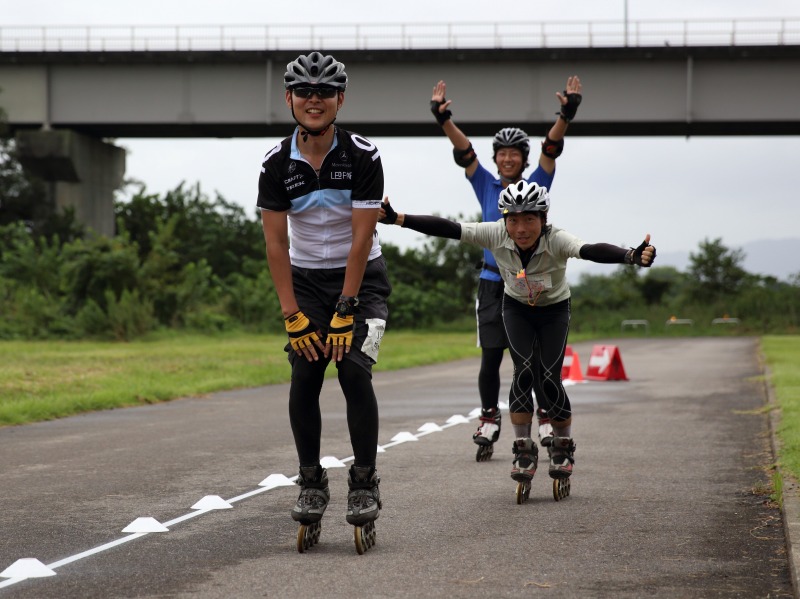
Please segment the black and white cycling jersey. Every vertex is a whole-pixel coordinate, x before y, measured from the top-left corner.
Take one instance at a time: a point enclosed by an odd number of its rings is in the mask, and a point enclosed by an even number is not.
[[[379,208],[383,197],[384,179],[379,149],[365,137],[337,127],[332,147],[323,161],[319,173],[303,158],[297,148],[295,133],[283,140],[266,154],[261,171],[257,204],[262,210],[289,211],[290,242],[290,257],[292,265],[304,268],[338,268],[346,266],[352,242],[351,213],[354,209]],[[373,246],[369,256],[370,260],[382,255],[377,235],[373,239]]]

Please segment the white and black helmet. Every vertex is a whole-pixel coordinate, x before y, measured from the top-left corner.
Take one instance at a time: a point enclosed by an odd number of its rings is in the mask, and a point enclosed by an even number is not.
[[[503,216],[527,212],[538,212],[547,213],[550,205],[549,195],[546,187],[540,186],[534,182],[521,181],[509,185],[500,193],[498,204],[498,209]]]
[[[528,135],[522,129],[513,127],[508,127],[502,129],[496,133],[493,139],[493,148],[494,158],[500,148],[507,147],[511,147],[519,149],[522,153],[524,162],[527,162],[530,151],[530,144]]]
[[[285,88],[290,89],[301,86],[331,87],[343,92],[346,88],[348,80],[344,64],[335,60],[333,56],[323,55],[319,52],[315,51],[307,55],[301,55],[293,61],[287,64],[287,69],[284,76]]]

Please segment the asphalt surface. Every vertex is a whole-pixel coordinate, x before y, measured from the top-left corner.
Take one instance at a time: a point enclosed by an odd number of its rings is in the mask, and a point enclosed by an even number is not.
[[[302,555],[295,550],[297,526],[288,515],[298,492],[295,486],[260,487],[268,475],[296,475],[296,456],[287,416],[287,385],[223,393],[0,430],[0,571],[31,557],[56,574],[35,579],[0,578],[0,598],[56,598],[407,597],[794,597],[792,560],[782,513],[768,498],[773,450],[765,387],[755,338],[691,338],[607,340],[618,346],[629,381],[594,381],[570,386],[577,452],[570,496],[556,503],[545,465],[536,475],[529,502],[517,506],[510,470],[512,430],[507,416],[493,460],[477,464],[471,436],[476,421],[444,426],[452,416],[468,416],[478,405],[476,360],[374,375],[381,411],[379,469],[384,508],[377,524],[377,544],[364,555],[356,555],[352,527],[345,523],[346,468],[329,468],[332,497],[318,545]],[[352,454],[337,380],[329,379],[323,392],[323,454],[344,460]],[[144,516],[166,525],[169,531],[134,534],[121,531]],[[228,500],[232,508],[204,511],[191,507],[208,495]],[[573,344],[585,371],[594,344]],[[394,444],[390,440],[401,432],[414,433],[416,440]],[[422,435],[417,430],[428,422],[444,428]],[[510,358],[504,360],[504,394],[510,378]]]

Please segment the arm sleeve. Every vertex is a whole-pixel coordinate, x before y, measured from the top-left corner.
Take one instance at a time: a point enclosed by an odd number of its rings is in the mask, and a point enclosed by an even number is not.
[[[624,263],[625,256],[628,250],[624,248],[605,243],[598,243],[594,244],[585,244],[580,247],[580,256],[582,259],[598,263],[611,264]]]
[[[450,220],[434,216],[422,215],[411,215],[405,214],[402,227],[406,228],[428,235],[447,238],[456,240],[460,240],[461,236],[461,224]]]

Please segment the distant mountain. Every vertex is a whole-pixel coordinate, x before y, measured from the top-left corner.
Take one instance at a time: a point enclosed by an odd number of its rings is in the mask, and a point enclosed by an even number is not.
[[[800,274],[800,238],[790,238],[777,240],[757,240],[737,246],[723,242],[728,249],[740,249],[744,252],[745,256],[742,266],[747,272],[766,276],[770,275],[787,282],[791,275]],[[690,263],[689,254],[699,251],[696,249],[691,251],[675,252],[659,252],[655,265],[660,266],[672,266],[683,272],[687,271]],[[574,260],[568,266],[568,278],[571,283],[577,283],[581,273],[598,274],[609,274],[609,266]]]

